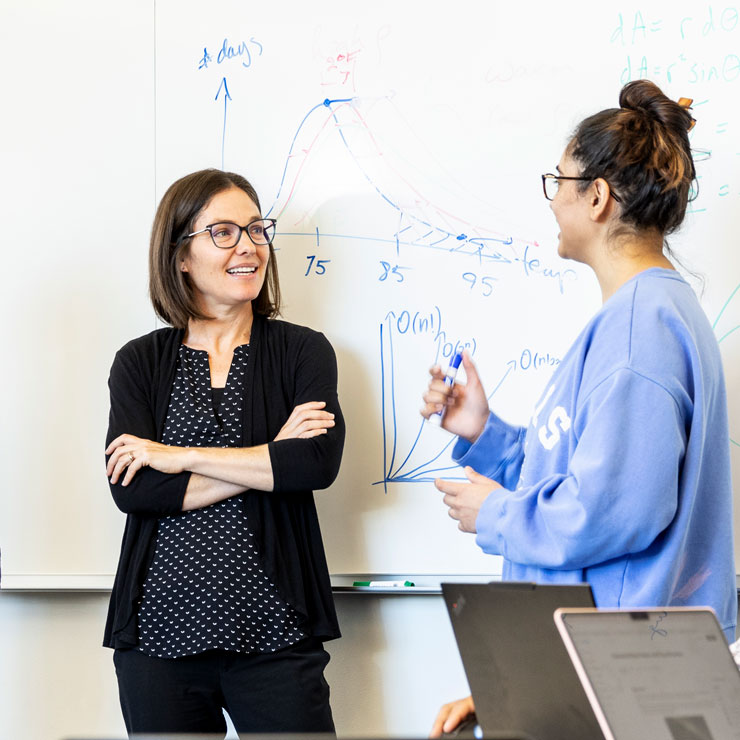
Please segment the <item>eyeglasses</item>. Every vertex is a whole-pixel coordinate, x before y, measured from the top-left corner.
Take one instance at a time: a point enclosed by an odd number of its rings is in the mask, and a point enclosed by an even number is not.
[[[215,246],[224,249],[232,248],[237,245],[241,237],[241,231],[245,232],[253,244],[257,246],[266,246],[271,244],[275,234],[276,224],[276,219],[260,219],[249,223],[245,226],[241,226],[233,222],[221,222],[208,225],[200,230],[181,237],[180,241],[204,233],[209,232]]]
[[[588,181],[592,181],[597,178],[575,177],[563,176],[550,173],[542,175],[543,192],[547,200],[552,201],[557,193],[559,188],[559,180]],[[610,195],[619,203],[621,202],[620,198],[614,193],[610,185]]]

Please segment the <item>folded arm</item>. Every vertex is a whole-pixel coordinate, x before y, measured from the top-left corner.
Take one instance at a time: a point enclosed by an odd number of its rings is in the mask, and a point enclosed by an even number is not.
[[[107,448],[107,471],[115,503],[125,512],[157,516],[170,515],[182,510],[201,508],[251,489],[266,491],[276,490],[275,465],[279,466],[279,482],[282,489],[303,490],[327,487],[336,476],[344,438],[344,425],[336,394],[336,364],[331,346],[323,336],[315,334],[305,352],[299,353],[299,361],[292,378],[295,385],[294,398],[296,405],[271,443],[244,448],[177,447],[156,442],[156,430],[149,393],[136,382],[140,375],[132,358],[118,355],[110,374],[111,407]],[[327,400],[316,401],[323,394]]]

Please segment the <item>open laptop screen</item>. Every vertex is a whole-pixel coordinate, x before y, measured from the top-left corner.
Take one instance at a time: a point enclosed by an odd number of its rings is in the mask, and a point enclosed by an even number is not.
[[[442,584],[442,590],[476,709],[477,719],[486,738],[545,740],[593,740],[600,737],[598,724],[553,622],[553,613],[559,607],[577,607],[594,606],[591,590],[587,584],[551,585],[528,583],[495,582],[487,584]]]
[[[636,737],[657,740],[740,740],[740,677],[714,613],[708,609],[667,609],[658,610],[615,611],[588,609],[559,609],[555,615],[556,623],[606,738],[610,740],[631,740]]]

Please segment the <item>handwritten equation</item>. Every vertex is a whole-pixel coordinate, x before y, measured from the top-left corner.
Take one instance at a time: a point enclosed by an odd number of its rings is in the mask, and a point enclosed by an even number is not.
[[[721,90],[740,92],[740,11],[736,5],[692,5],[690,12],[677,11],[669,16],[658,11],[637,9],[630,12],[616,12],[614,26],[609,35],[610,45],[625,51],[619,79],[621,85],[631,80],[647,78],[669,89],[679,88],[684,91],[681,95],[694,97],[693,110],[699,124],[690,134],[696,162],[701,163],[698,169],[699,197],[689,208],[689,213],[703,214],[717,205],[740,197],[740,176],[735,177],[739,167],[721,167],[714,162],[740,161],[740,130],[722,101]]]

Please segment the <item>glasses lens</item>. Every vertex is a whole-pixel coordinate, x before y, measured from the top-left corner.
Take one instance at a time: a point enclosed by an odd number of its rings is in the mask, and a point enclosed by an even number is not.
[[[229,248],[234,246],[239,240],[241,229],[235,224],[226,222],[213,225],[210,229],[213,241],[217,247],[224,248]]]
[[[546,196],[550,201],[554,198],[558,191],[559,181],[554,177],[545,177],[545,188]]]
[[[260,245],[267,245],[271,243],[275,232],[275,224],[269,220],[261,220],[250,223],[247,227],[248,233],[253,243]]]

